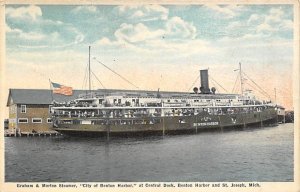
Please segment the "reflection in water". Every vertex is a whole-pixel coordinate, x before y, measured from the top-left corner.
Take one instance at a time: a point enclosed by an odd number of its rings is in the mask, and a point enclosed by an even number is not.
[[[159,136],[128,138],[110,138],[110,142],[103,138],[50,137],[10,138],[5,138],[5,182],[37,181],[45,181],[60,182],[64,181],[75,182],[81,181],[102,182],[113,181],[117,182],[140,181],[189,181],[193,182],[200,181],[214,182],[221,181],[293,181],[293,124],[283,124],[276,127],[268,127],[255,129],[251,128],[244,129],[239,131],[235,130],[219,132],[208,132],[190,135]]]
[[[106,141],[104,145],[104,152],[105,150],[104,157],[104,167],[107,167],[103,170],[105,170],[104,175],[106,181],[110,181],[111,180],[110,175],[110,163],[109,165],[110,160],[110,156],[109,151],[110,148],[109,143],[111,142],[107,141]],[[102,173],[98,172],[100,173],[98,174],[104,174]]]

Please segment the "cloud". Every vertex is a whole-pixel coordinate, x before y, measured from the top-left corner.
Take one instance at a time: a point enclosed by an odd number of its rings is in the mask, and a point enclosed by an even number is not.
[[[11,28],[8,24],[7,26],[7,22],[5,25],[6,25],[5,31],[8,32],[13,32],[14,30],[15,29],[11,29]],[[18,30],[15,32],[19,31],[21,30]]]
[[[30,6],[15,8],[10,7],[6,8],[6,16],[12,18],[19,18],[23,19],[28,18],[34,20],[38,19],[37,18],[42,16],[42,11],[40,7],[34,5],[30,5]]]
[[[145,16],[145,13],[142,11],[141,10],[137,10],[137,11],[133,13],[132,17],[135,18],[140,18]]]
[[[283,17],[284,13],[281,8],[272,8],[269,12],[270,14],[265,17],[265,21],[269,23],[273,23],[271,22],[275,23],[280,22],[282,19],[282,15]]]
[[[46,38],[46,35],[36,32],[25,32],[20,29],[14,28],[16,29],[13,29],[6,24],[6,32],[10,34],[11,35],[12,35],[16,38],[18,38],[26,40],[41,40]]]
[[[258,25],[256,29],[257,32],[267,32],[276,31],[276,29],[271,26],[271,25],[267,23],[263,23],[259,25]]]
[[[239,21],[232,21],[234,22],[230,22],[226,28],[226,31],[236,31],[241,29],[247,27],[247,23]]]
[[[161,20],[165,20],[168,18],[169,10],[166,8],[160,5],[127,5],[123,6],[118,6],[117,9],[119,15],[123,17],[125,17],[129,19],[133,19],[137,21],[142,21]]]
[[[282,25],[280,25],[283,30],[289,30],[293,29],[294,25],[293,21],[291,20],[283,20],[281,24]]]
[[[40,7],[31,5],[32,6],[14,8],[12,7],[7,7],[6,12],[7,19],[6,20],[6,25],[7,47],[10,48],[15,46],[25,48],[35,49],[46,48],[57,48],[64,47],[80,43],[84,40],[84,35],[80,32],[74,27],[70,24],[64,23],[62,21],[56,20],[44,19],[43,16],[42,11]],[[26,23],[24,26],[24,22]]]
[[[32,49],[49,48],[61,48],[81,43],[84,39],[84,35],[79,32],[75,29],[71,28],[63,28],[59,30],[61,31],[54,31],[50,33],[44,33],[37,31],[32,31],[26,32],[20,29],[15,28],[13,29],[7,26],[6,31],[6,35],[8,38],[7,43],[7,47],[9,48],[15,46],[19,47]],[[65,39],[65,34],[69,34],[69,39]]]
[[[286,14],[281,7],[274,7],[263,13],[259,14],[258,12],[253,13],[243,20],[239,20],[230,22],[227,26],[225,31],[227,32],[227,37],[234,37],[240,39],[246,37],[254,37],[258,40],[263,40],[260,38],[266,38],[270,39],[278,37],[284,37],[289,38],[286,36],[292,33],[293,25],[293,20],[286,18]]]
[[[172,17],[171,19],[167,21],[166,26],[166,35],[178,38],[190,38],[194,39],[196,36],[196,27],[192,24],[185,21],[179,17]]]
[[[260,16],[257,14],[252,14],[247,21],[247,24],[250,24],[255,23],[260,20]]]
[[[123,23],[124,24],[121,24],[120,28],[116,30],[115,34],[114,32],[116,38],[121,41],[123,41],[124,40],[132,43],[144,41],[147,39],[151,39],[156,38],[159,36],[161,36],[165,33],[164,32],[163,30],[156,30],[150,31],[148,27],[141,23],[139,23],[135,25]]]
[[[119,47],[119,50],[128,51],[133,51],[137,53],[145,54],[149,56],[152,55],[160,55],[162,54],[167,56],[175,57],[175,55],[180,56],[185,56],[189,55],[198,54],[217,53],[218,49],[212,46],[208,41],[197,39],[176,40],[164,39],[160,38],[152,39],[146,39],[143,43],[133,44],[129,42],[125,41],[117,41],[119,40],[114,41],[109,39],[106,37],[99,40],[94,46],[99,46],[108,49],[112,48],[112,51]],[[176,54],[181,53],[178,55]],[[99,48],[102,49],[104,48]]]
[[[169,20],[165,24],[164,28],[153,30],[141,23],[135,24],[137,25],[123,23],[120,27],[114,34],[116,40],[112,40],[107,37],[104,37],[97,41],[97,46],[102,46],[108,48],[121,48],[130,49],[134,51],[139,52],[150,54],[172,53],[172,54],[180,52],[181,55],[188,55],[201,52],[206,53],[215,51],[208,42],[200,39],[195,39],[196,32],[196,28],[191,24],[185,21],[178,17],[174,17]]]
[[[238,11],[240,11],[242,7],[241,5],[220,5],[209,4],[205,5],[205,7],[214,11],[217,13],[218,13],[226,18],[232,18],[236,16]]]
[[[27,40],[31,40],[31,42],[35,40],[40,40],[40,43],[36,44],[33,43],[28,45],[27,43],[26,45],[22,44],[18,45],[18,47],[22,48],[31,49],[53,48],[63,48],[75,45],[80,43],[84,40],[84,36],[81,34],[76,35],[72,41],[70,42],[63,42],[63,40],[60,36],[59,33],[56,32],[49,35],[37,34],[32,33],[28,34],[24,34],[20,35],[20,38]]]
[[[185,21],[179,17],[172,17],[171,19],[167,20],[164,27],[160,29],[154,29],[152,30],[144,24],[143,23],[133,24],[129,24],[125,23],[121,24],[119,29],[116,30],[114,34],[116,38],[120,41],[126,41],[132,43],[142,42],[146,40],[155,39],[167,38],[172,39],[194,39],[196,35],[196,29],[194,25]]]
[[[179,52],[183,55],[190,55],[199,52],[207,53],[216,51],[216,49],[213,49],[207,41],[196,39],[197,31],[196,27],[191,23],[184,20],[180,17],[176,16],[168,19],[163,22],[160,28],[151,27],[145,23],[140,22],[136,24],[122,23],[118,29],[114,33],[114,38],[103,37],[96,43],[98,47],[99,46],[114,48],[119,48],[130,49],[130,50],[145,54],[159,54],[163,53],[170,54],[175,54]],[[127,7],[122,10],[119,11],[126,11]],[[143,15],[139,13],[141,16]]]
[[[83,12],[92,13],[96,13],[97,11],[97,7],[95,6],[78,6],[71,11],[74,13]]]
[[[288,19],[285,19],[284,16],[284,11],[280,8],[271,8],[268,15],[263,15],[262,18],[263,22],[257,26],[256,30],[258,33],[261,32],[269,33],[272,32],[276,32],[284,30],[289,30],[293,28],[293,21]]]

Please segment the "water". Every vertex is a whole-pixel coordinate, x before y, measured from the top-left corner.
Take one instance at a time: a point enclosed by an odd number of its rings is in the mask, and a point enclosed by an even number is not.
[[[184,135],[142,138],[115,138],[108,142],[102,138],[78,138],[56,137],[5,138],[5,182],[39,182],[43,181],[62,182],[76,182],[80,181],[103,182],[111,181],[116,182],[144,181],[161,182],[174,181],[189,181],[193,182],[202,181],[210,182],[225,181],[269,181],[273,182],[286,181],[293,181],[294,137],[293,124],[284,124],[274,127],[267,127],[260,129],[247,129],[240,131],[216,132],[191,135]]]

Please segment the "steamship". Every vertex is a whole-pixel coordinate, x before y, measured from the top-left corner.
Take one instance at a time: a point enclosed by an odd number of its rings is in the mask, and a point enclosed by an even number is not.
[[[277,112],[276,105],[270,102],[261,101],[255,98],[251,91],[244,91],[243,94],[228,94],[216,93],[216,88],[209,86],[208,70],[200,70],[200,91],[196,86],[193,93],[186,92],[134,91],[115,91],[107,92],[104,90],[91,92],[81,95],[75,100],[65,103],[61,103],[53,102],[52,112],[53,125],[53,129],[61,133],[69,135],[92,136],[104,136],[108,137],[112,135],[120,136],[159,134],[159,135],[183,133],[197,133],[204,130],[211,130],[231,128],[241,128],[253,125],[256,126],[261,126],[273,124],[277,123]]]

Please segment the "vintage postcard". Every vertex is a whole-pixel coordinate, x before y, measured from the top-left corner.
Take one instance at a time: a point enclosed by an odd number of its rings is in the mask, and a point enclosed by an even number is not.
[[[59,2],[41,1],[20,2],[16,1],[1,1],[1,141],[3,145],[1,191],[152,191],[156,190],[175,191],[299,191],[299,1],[271,1],[213,2],[201,1],[181,2],[173,1],[154,2],[97,1]]]

